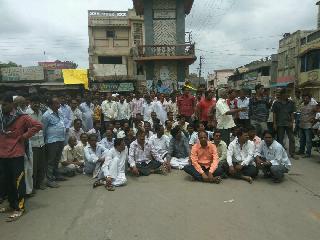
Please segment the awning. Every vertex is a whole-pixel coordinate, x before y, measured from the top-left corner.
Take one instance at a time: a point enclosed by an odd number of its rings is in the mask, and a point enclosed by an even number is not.
[[[285,83],[272,83],[270,86],[270,88],[287,87],[291,84],[294,84],[292,82],[288,83],[289,82]]]

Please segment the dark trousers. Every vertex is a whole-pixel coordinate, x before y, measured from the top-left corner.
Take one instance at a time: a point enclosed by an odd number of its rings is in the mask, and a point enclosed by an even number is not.
[[[63,141],[61,142],[50,143],[46,145],[47,153],[48,166],[47,169],[47,175],[48,181],[55,181],[55,180],[58,175],[58,165],[61,158],[62,152],[64,147],[64,143]]]
[[[248,128],[250,125],[250,119],[238,119],[238,125],[239,125],[244,128]]]
[[[159,169],[162,164],[159,162],[155,160],[150,161],[148,164],[144,162],[136,164],[137,169],[138,169],[141,176],[149,176],[151,173],[151,171],[157,171]]]
[[[2,198],[2,199],[7,195],[6,191],[5,176],[5,172],[3,164],[0,164],[0,198]]]
[[[232,176],[232,177],[236,178],[241,179],[241,177],[245,176],[254,178],[257,177],[258,173],[258,169],[254,166],[253,165],[250,165],[246,166],[242,166],[244,167],[240,170],[242,171],[236,172],[236,174]],[[233,166],[236,166],[237,164],[238,163],[233,163]]]
[[[32,148],[33,154],[33,183],[35,188],[39,188],[40,184],[44,181],[46,175],[47,163],[47,159],[46,155],[45,146],[41,146],[43,147],[34,147]]]
[[[24,164],[24,156],[20,157],[14,158],[0,158],[0,163],[1,167],[4,171],[4,183],[6,188],[6,192],[8,196],[8,200],[11,208],[15,210],[23,210],[25,206],[25,198],[24,200],[26,189],[25,181]]]
[[[288,173],[289,170],[284,166],[282,165],[272,165],[270,166],[266,166],[262,168],[263,173],[266,175],[270,175],[274,180],[278,180],[280,181],[284,178],[284,174],[287,173]]]
[[[277,126],[277,132],[278,142],[284,147],[285,147],[283,143],[284,137],[286,132],[289,139],[289,150],[290,156],[294,155],[295,151],[295,140],[292,127],[284,126]]]
[[[228,147],[230,143],[230,137],[231,129],[219,129],[221,132],[221,140],[223,140],[227,145]]]
[[[203,181],[202,175],[195,169],[193,165],[187,165],[189,166],[185,166],[183,170],[190,175],[197,181]],[[223,169],[220,167],[218,167],[213,174],[214,177],[221,176],[223,173]],[[207,175],[209,171],[209,168],[207,169],[203,166],[202,165],[202,169]]]
[[[300,128],[299,130],[300,140],[300,147],[299,151],[300,153],[304,153],[306,147],[306,155],[311,156],[312,144],[312,135],[313,137],[312,129],[304,129]]]

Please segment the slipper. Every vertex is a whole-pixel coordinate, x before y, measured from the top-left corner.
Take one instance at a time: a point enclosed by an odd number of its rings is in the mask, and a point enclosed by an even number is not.
[[[99,180],[98,180],[94,182],[93,187],[94,188],[101,186],[105,185],[104,184],[103,181]]]
[[[115,191],[115,187],[112,185],[107,185],[105,186],[106,190],[111,191]]]
[[[23,217],[24,211],[24,210],[17,210],[19,211],[14,211],[6,220],[6,222],[10,222],[17,221],[22,215]]]

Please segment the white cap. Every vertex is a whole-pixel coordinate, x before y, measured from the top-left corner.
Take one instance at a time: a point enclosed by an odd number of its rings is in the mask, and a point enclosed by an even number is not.
[[[120,131],[117,135],[117,138],[120,139],[125,138],[125,136],[126,136],[124,131]]]

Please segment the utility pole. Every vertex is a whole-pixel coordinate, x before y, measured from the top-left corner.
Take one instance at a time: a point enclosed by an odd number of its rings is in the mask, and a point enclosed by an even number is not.
[[[202,71],[202,68],[204,57],[202,56],[200,56],[199,71],[199,87],[200,85]]]

